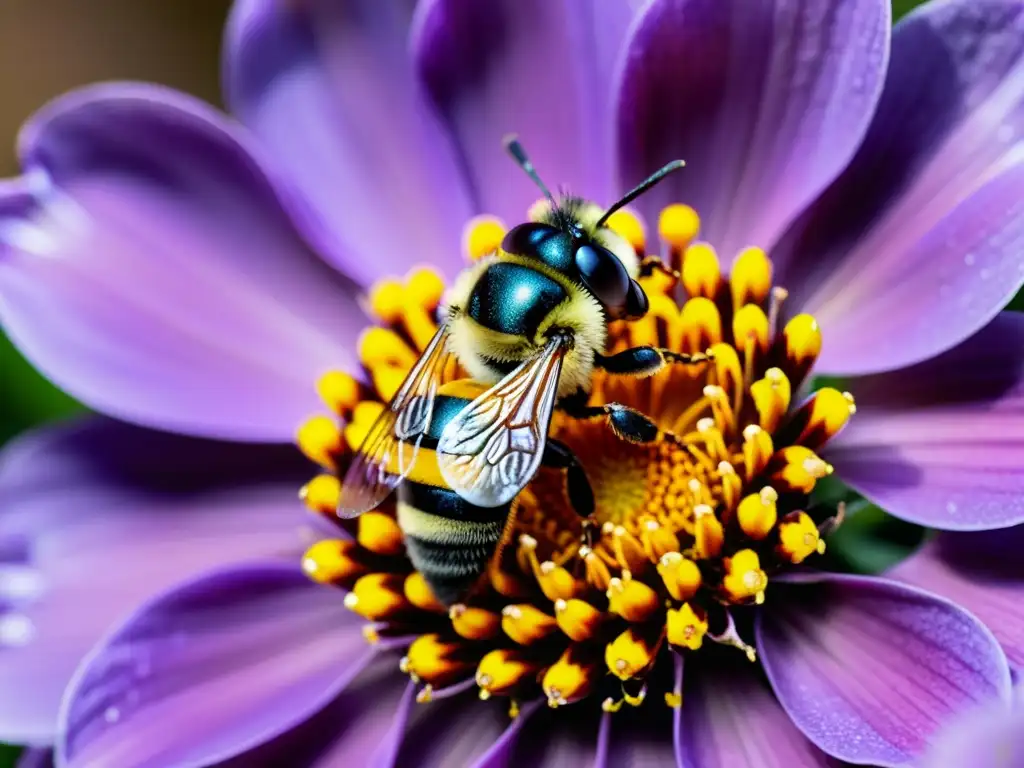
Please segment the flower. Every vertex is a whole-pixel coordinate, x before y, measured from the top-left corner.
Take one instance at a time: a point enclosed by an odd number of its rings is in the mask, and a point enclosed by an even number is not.
[[[55,747],[67,765],[342,764],[346,761],[425,764],[575,759],[818,764],[828,755],[892,766],[915,761],[947,718],[978,700],[1009,698],[1009,667],[1020,641],[1019,601],[1005,600],[986,617],[998,639],[965,609],[896,578],[769,574],[768,556],[815,559],[818,521],[759,490],[740,518],[771,550],[729,550],[717,588],[736,604],[766,596],[764,609],[737,608],[732,634],[680,596],[663,626],[683,648],[711,635],[755,643],[768,680],[734,648],[702,648],[699,655],[658,655],[647,679],[669,698],[602,714],[596,693],[545,718],[529,700],[509,725],[505,707],[466,694],[483,679],[531,663],[508,644],[503,662],[432,690],[432,705],[413,707],[422,688],[397,672],[399,655],[422,678],[421,660],[465,667],[464,648],[442,645],[453,623],[417,586],[377,567],[365,595],[413,605],[441,629],[414,649],[384,625],[370,632],[336,591],[315,584],[300,570],[301,554],[324,530],[299,539],[294,492],[306,470],[284,447],[298,424],[319,410],[315,382],[336,408],[347,405],[339,373],[360,377],[360,401],[386,386],[358,342],[368,322],[359,302],[379,280],[428,262],[447,280],[458,270],[464,226],[480,213],[515,222],[537,194],[499,151],[500,136],[516,129],[546,177],[602,202],[664,161],[684,156],[690,167],[640,201],[633,223],[647,221],[697,272],[694,294],[755,274],[787,289],[777,328],[811,315],[823,334],[816,372],[840,375],[858,403],[852,425],[798,465],[812,480],[827,467],[899,516],[948,529],[1004,528],[1022,522],[1019,432],[1024,325],[1000,309],[1021,284],[1021,166],[1017,155],[1020,4],[1008,0],[932,3],[890,31],[887,1],[669,1],[562,4],[428,0],[409,13],[404,4],[246,1],[235,7],[227,35],[226,93],[241,126],[183,95],[144,85],[101,85],[60,98],[29,122],[19,142],[26,174],[0,188],[0,314],[7,332],[43,372],[96,409],[168,434],[101,419],[28,437],[7,452],[0,480],[0,738]],[[397,545],[385,515],[360,544],[321,544],[312,566],[355,564],[367,546]],[[669,531],[642,523],[638,554],[620,534],[621,557],[683,571],[685,555],[648,557]],[[608,590],[625,620],[657,581],[609,576]],[[693,544],[714,558],[722,519],[690,503]],[[326,462],[341,454],[340,435],[323,420],[299,440]],[[506,637],[545,630],[544,620],[523,608],[500,617]],[[981,615],[990,593],[972,580],[927,580],[927,590],[969,585],[963,604]],[[617,634],[611,659],[640,670],[649,644]],[[565,581],[520,539],[524,576]],[[772,329],[769,294],[755,291],[762,316],[747,312],[756,345]],[[728,404],[719,388],[702,394],[717,404],[701,440],[720,434]],[[828,437],[848,402],[836,388],[823,418]],[[548,601],[584,628],[588,604]],[[764,397],[778,398],[782,380],[763,364]],[[686,330],[714,331],[712,313],[687,318]],[[761,271],[721,267],[743,250]],[[794,391],[806,371],[776,365]],[[571,656],[561,682],[584,666]]]

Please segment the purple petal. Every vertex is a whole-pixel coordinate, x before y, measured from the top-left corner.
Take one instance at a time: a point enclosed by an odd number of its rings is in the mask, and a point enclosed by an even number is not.
[[[303,723],[284,734],[222,764],[222,768],[251,768],[255,766],[301,766],[311,768],[351,768],[355,766],[372,766],[376,768],[391,768],[394,764],[394,754],[400,744],[411,708],[418,706],[414,703],[415,686],[398,670],[398,657],[379,653],[333,701]]]
[[[298,422],[318,408],[314,380],[332,367],[358,371],[354,342],[365,321],[356,301],[356,286],[321,262],[300,240],[242,132],[206,105],[164,88],[140,85],[102,85],[67,94],[35,116],[23,130],[19,145],[26,178],[5,190],[15,195],[0,202],[0,318],[13,340],[44,373],[88,405],[122,418],[175,431],[245,440],[290,441]],[[32,189],[33,205],[26,210],[23,189]]]
[[[429,262],[451,275],[461,266],[461,230],[471,213],[468,196],[453,153],[438,120],[419,93],[407,47],[413,3],[358,0],[283,3],[276,0],[244,0],[235,5],[227,31],[225,88],[235,113],[256,132],[288,172],[315,216],[302,220],[311,239],[345,271],[366,283],[387,275],[404,273],[414,263]]]
[[[919,758],[950,718],[976,704],[997,697],[1009,702],[1010,676],[1005,656],[991,633],[973,616],[952,603],[922,591],[880,578],[819,574],[777,586],[775,598],[759,615],[757,637],[765,671],[784,709],[807,737],[826,753],[845,761],[891,766],[904,766]]]
[[[62,706],[58,759],[71,768],[87,765],[200,766],[233,757],[292,728],[329,703],[357,675],[374,653],[365,646],[358,617],[346,610],[336,591],[311,583],[296,565],[255,564],[237,567],[202,577],[161,595],[137,611],[91,653],[77,673]]]
[[[903,581],[943,596],[969,610],[987,625],[1001,645],[1011,665],[1019,672],[1024,672],[1024,570],[1020,555],[1024,548],[1024,525],[1007,529],[969,533],[944,533],[887,574],[896,580]]]
[[[537,768],[557,768],[561,766],[603,766],[603,754],[599,749],[599,723],[603,722],[600,713],[586,705],[558,712],[553,717],[540,701],[526,705],[517,719],[510,724],[484,756],[474,764],[474,768],[512,768],[516,766],[529,766]]]
[[[922,763],[922,768],[963,768],[967,766],[1012,768],[1019,764],[1024,753],[1024,709],[1009,710],[1000,702],[981,707],[961,718],[944,733]]]
[[[48,429],[22,438],[5,449],[0,467],[0,689],[0,742],[47,744],[54,738],[61,695],[82,657],[121,618],[154,593],[215,566],[281,554],[296,564],[301,556],[303,512],[295,491],[306,475],[305,462],[291,449],[216,443],[158,433],[95,417],[80,424]]]
[[[540,174],[552,189],[565,184],[573,193],[604,202],[608,198],[611,169],[609,96],[611,67],[618,57],[631,15],[628,0],[565,0],[553,3],[546,0],[498,0],[484,4],[471,0],[426,0],[418,11],[413,43],[417,63],[428,90],[458,142],[480,209],[511,222],[523,220],[527,207],[542,195],[506,155],[500,142],[505,134],[518,133]]]
[[[695,207],[702,217],[702,235],[729,257],[745,245],[771,246],[787,226],[844,168],[864,136],[882,84],[889,43],[890,9],[888,0],[854,0],[838,3],[828,0],[654,0],[634,28],[618,94],[618,145],[620,178],[629,183],[673,159],[684,158],[689,165],[643,198],[640,208],[650,220],[665,203],[684,202]]]
[[[894,515],[928,526],[947,529],[966,530],[1002,527],[1024,521],[1024,367],[1024,315],[1006,312],[969,340],[941,356],[908,369],[853,380],[848,384],[857,401],[857,412],[848,427],[828,446],[827,455],[842,479]]]
[[[925,4],[899,24],[893,33],[892,58],[883,96],[869,133],[850,166],[775,252],[780,278],[790,290],[789,309],[815,313],[826,337],[818,370],[839,374],[871,373],[909,365],[942,352],[974,333],[1004,306],[1024,280],[1024,262],[1019,258],[1024,240],[1024,176],[1018,139],[1024,129],[1024,9],[1017,0],[953,0]]]
[[[46,748],[26,748],[19,757],[15,768],[53,768],[53,753],[52,749]]]
[[[757,666],[749,663],[742,654],[731,649],[710,664],[706,659],[693,666],[697,671],[688,675],[685,688],[684,704],[678,711],[681,723],[679,764],[688,768],[789,768],[793,766],[829,766],[833,762],[798,730],[759,675]]]
[[[517,729],[517,723],[510,724],[507,700],[482,702],[472,692],[455,697],[418,706],[414,709],[402,741],[395,764],[399,768],[445,768],[449,766],[502,765],[490,763],[484,760],[489,751],[501,740],[506,729]]]

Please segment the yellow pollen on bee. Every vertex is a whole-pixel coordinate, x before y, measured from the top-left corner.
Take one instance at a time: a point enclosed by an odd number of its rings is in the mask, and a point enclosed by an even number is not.
[[[469,260],[474,261],[478,260],[493,253],[499,248],[506,233],[506,228],[503,222],[496,217],[488,215],[479,215],[470,220],[464,230],[463,239],[463,249]]]
[[[816,553],[822,554],[825,550],[825,543],[821,538],[818,530],[810,516],[803,512],[798,512],[793,516],[789,516],[779,525],[779,543],[776,550],[786,559],[793,564],[802,563],[809,555]]]
[[[666,617],[667,639],[671,645],[685,648],[696,651],[702,646],[704,637],[708,630],[708,623],[706,617],[697,613],[689,603],[684,603],[680,608],[669,610]]]
[[[761,568],[759,556],[753,550],[744,549],[725,559],[724,563],[726,571],[726,575],[723,580],[723,589],[726,595],[733,601],[742,602],[753,597],[758,604],[764,602],[764,592],[767,586],[767,576]]]

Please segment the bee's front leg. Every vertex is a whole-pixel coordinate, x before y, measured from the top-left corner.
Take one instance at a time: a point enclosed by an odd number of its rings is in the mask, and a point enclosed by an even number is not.
[[[582,466],[575,455],[568,446],[557,440],[549,438],[545,445],[541,463],[547,467],[565,470],[566,492],[572,507],[579,516],[585,519],[590,517],[594,510],[594,497],[590,483]]]
[[[597,406],[591,406],[577,398],[568,398],[560,404],[560,409],[572,418],[581,419],[605,418],[609,427],[617,437],[631,443],[646,444],[662,441],[683,445],[679,437],[673,433],[659,428],[653,421],[639,411],[619,403],[609,403]]]
[[[655,374],[667,365],[674,364],[696,365],[707,362],[713,358],[710,353],[685,354],[659,347],[649,346],[639,346],[624,350],[608,356],[595,353],[594,366],[615,375],[648,376]]]

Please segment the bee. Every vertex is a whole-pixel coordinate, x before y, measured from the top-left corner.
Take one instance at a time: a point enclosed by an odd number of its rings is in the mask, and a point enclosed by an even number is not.
[[[464,271],[444,299],[441,326],[366,437],[345,475],[337,514],[346,519],[378,506],[414,470],[421,447],[429,447],[432,470],[400,494],[399,523],[409,536],[411,559],[430,581],[433,573],[448,594],[445,568],[472,560],[478,574],[484,549],[493,554],[513,502],[543,463],[564,467],[578,486],[586,477],[566,447],[553,445],[547,434],[554,407],[574,418],[604,418],[617,436],[634,443],[647,443],[666,437],[649,418],[619,403],[588,406],[592,375],[598,367],[612,374],[646,376],[672,363],[692,364],[707,360],[707,355],[686,355],[653,346],[639,346],[605,356],[610,321],[643,318],[650,304],[637,278],[656,269],[679,275],[656,258],[640,259],[631,245],[605,225],[610,216],[685,164],[681,161],[670,162],[605,210],[573,196],[556,200],[539,176],[521,144],[513,137],[506,140],[507,151],[544,194],[544,201],[531,210],[530,220],[509,229],[497,251]],[[473,380],[490,387],[472,399],[439,396],[442,375],[452,355]],[[583,500],[575,511],[587,517],[589,485],[568,495]],[[436,517],[424,528],[424,517]]]

